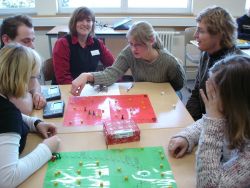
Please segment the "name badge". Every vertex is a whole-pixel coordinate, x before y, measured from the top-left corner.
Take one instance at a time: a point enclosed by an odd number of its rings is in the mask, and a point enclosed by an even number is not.
[[[92,57],[93,56],[100,55],[100,54],[99,50],[94,50],[92,51],[91,52]]]

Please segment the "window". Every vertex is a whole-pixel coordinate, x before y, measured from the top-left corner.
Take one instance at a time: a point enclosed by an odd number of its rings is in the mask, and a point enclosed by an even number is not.
[[[177,14],[184,13],[190,13],[191,11],[191,0],[180,0],[176,1],[170,0],[119,0],[59,0],[59,11],[63,13],[68,12],[66,13],[71,12],[77,7],[81,6],[85,6],[90,8],[96,13],[150,13],[154,14],[161,13],[170,13],[174,14],[179,13]]]
[[[138,0],[128,0],[128,7],[131,8],[160,8],[164,7],[169,8],[187,8],[188,5],[186,0],[171,1],[165,0],[156,0],[152,1]]]
[[[246,0],[245,10],[246,9],[247,11],[250,7],[250,0]]]
[[[16,14],[21,13],[34,13],[35,11],[35,0],[0,0],[0,9],[1,13],[0,14],[5,14],[10,12],[11,11],[15,12]]]
[[[75,8],[80,6],[84,6],[94,8],[119,8],[120,6],[120,0],[62,0],[61,3],[61,8]]]

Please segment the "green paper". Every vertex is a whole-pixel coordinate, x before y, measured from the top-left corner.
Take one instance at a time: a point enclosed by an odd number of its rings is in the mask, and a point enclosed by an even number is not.
[[[45,178],[44,184],[44,188],[52,187],[61,188],[72,188],[76,187],[93,188],[97,187],[124,188],[156,188],[160,187],[173,188],[177,187],[169,164],[165,155],[162,147],[146,147],[144,148],[136,148],[116,149],[92,151],[72,152],[60,152],[61,159],[58,159],[53,162],[51,160],[48,164],[48,167]]]

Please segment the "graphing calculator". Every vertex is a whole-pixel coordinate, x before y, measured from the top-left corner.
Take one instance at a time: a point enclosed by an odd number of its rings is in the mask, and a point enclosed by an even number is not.
[[[56,100],[62,99],[61,98],[61,94],[59,86],[55,85],[55,86],[46,87],[42,89],[42,92],[47,101]]]
[[[64,112],[64,102],[62,101],[50,101],[52,102],[47,102],[47,103],[43,110],[43,118],[51,118],[62,117]]]

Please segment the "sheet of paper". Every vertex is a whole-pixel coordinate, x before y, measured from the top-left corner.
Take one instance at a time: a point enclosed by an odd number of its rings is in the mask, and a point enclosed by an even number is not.
[[[112,95],[120,95],[119,86],[119,84],[115,83],[109,86],[106,86],[106,88],[101,87],[98,85],[93,86],[89,84],[86,84],[81,93],[80,96],[95,96]]]

